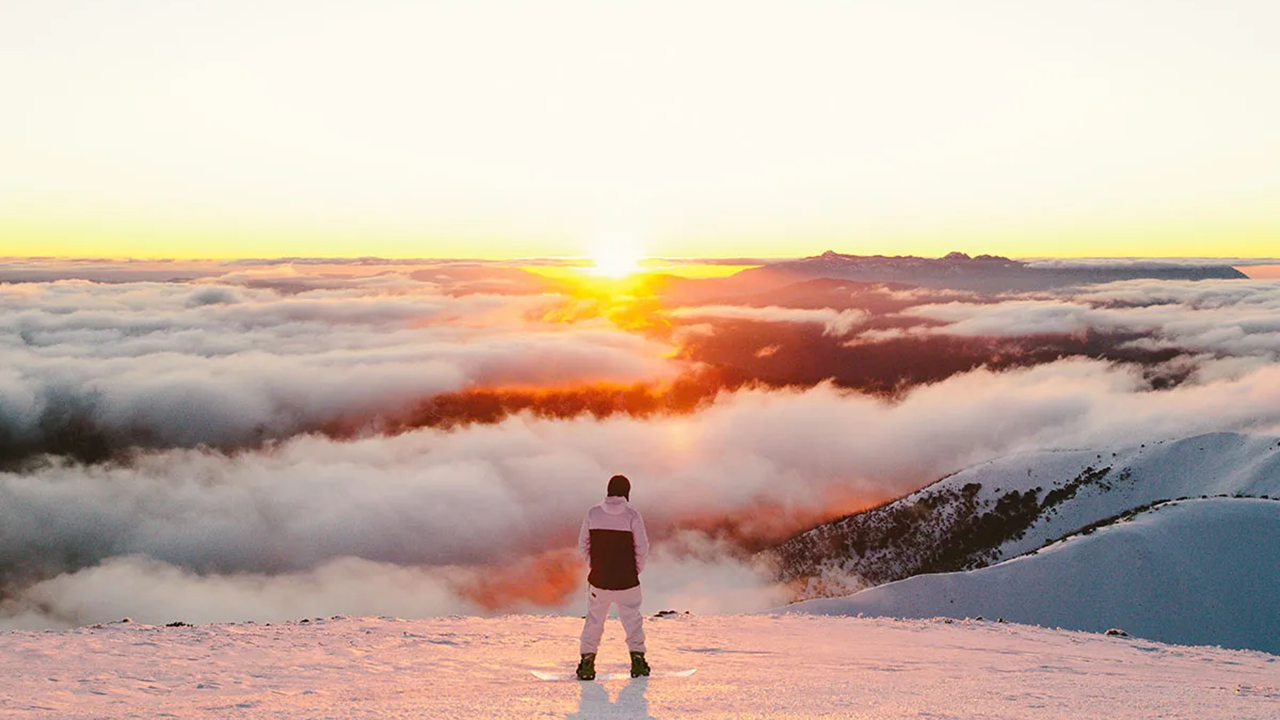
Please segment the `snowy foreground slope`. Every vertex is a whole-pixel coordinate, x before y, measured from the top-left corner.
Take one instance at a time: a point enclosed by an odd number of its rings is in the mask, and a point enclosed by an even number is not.
[[[787,607],[789,611],[844,615],[860,614],[915,618],[944,616],[1002,618],[1015,622],[1099,632],[1115,627],[1141,637],[1176,643],[1210,644],[1280,653],[1280,577],[1276,554],[1280,546],[1280,501],[1232,498],[1164,503],[1124,521],[1050,545],[1039,552],[975,571],[917,576],[841,598],[813,600]]]
[[[696,676],[584,683],[537,681],[529,669],[570,669],[581,620],[563,617],[445,618],[427,620],[339,619],[277,625],[244,624],[170,628],[120,624],[53,632],[11,632],[0,636],[0,718],[67,718],[184,717],[201,718],[811,718],[1280,718],[1280,657],[1254,652],[1163,645],[1148,641],[985,622],[868,619],[785,615],[682,617],[649,621],[650,657],[657,670],[698,667]],[[606,672],[623,668],[625,655],[617,622],[608,624],[599,667]]]

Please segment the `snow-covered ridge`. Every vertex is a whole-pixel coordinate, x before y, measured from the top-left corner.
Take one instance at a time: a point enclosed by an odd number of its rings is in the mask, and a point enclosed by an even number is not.
[[[204,718],[566,718],[711,718],[869,718],[946,717],[1049,720],[1105,717],[1116,720],[1157,717],[1272,720],[1280,714],[1279,657],[1258,653],[1191,647],[990,622],[908,621],[793,615],[687,617],[648,621],[649,657],[656,670],[698,668],[695,677],[582,682],[539,682],[529,671],[572,669],[581,619],[560,617],[444,618],[408,621],[389,618],[343,618],[302,623],[163,627],[116,624],[57,632],[0,633],[0,714],[7,718],[96,718],[155,717]],[[624,668],[627,657],[617,623],[608,624],[598,666],[609,672]]]
[[[1280,545],[1280,501],[1258,499],[1215,498],[1162,503],[1124,520],[1068,538],[1036,552],[979,570],[918,576],[841,598],[813,600],[788,607],[789,611],[844,615],[868,614],[910,618],[943,616],[1001,618],[1016,622],[1097,632],[1118,627],[1133,635],[1168,642],[1259,650],[1280,655],[1280,578],[1274,553]]]
[[[872,510],[828,523],[790,540],[774,550],[781,579],[792,584],[801,599],[836,596],[920,574],[976,569],[1032,551],[1086,527],[1164,500],[1221,496],[1280,497],[1280,438],[1231,433],[1217,433],[1133,447],[1027,453],[1002,458],[964,470],[901,499]]]

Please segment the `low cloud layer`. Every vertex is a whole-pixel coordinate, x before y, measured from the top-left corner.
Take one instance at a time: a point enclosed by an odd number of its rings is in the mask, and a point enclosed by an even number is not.
[[[490,568],[444,568],[407,566],[349,558],[337,559],[312,570],[277,574],[246,573],[199,574],[182,567],[141,556],[114,557],[98,565],[42,581],[0,600],[0,629],[33,629],[66,628],[128,619],[145,624],[239,622],[250,619],[260,622],[277,622],[339,615],[358,616],[428,617],[453,614],[484,614],[494,612],[577,613],[582,602],[584,569],[579,561],[568,564],[570,591],[553,586],[550,596],[540,598],[534,585],[548,584],[544,568],[532,569],[537,575],[496,576]],[[647,608],[684,610],[698,614],[746,612],[788,603],[790,594],[772,582],[766,568],[730,557],[718,542],[695,536],[657,547],[645,573],[644,595]],[[512,594],[494,598],[477,594],[505,581],[527,581]],[[702,550],[690,553],[690,542]]]
[[[0,283],[0,566],[0,627],[47,627],[131,617],[149,622],[524,611],[577,612],[584,573],[572,547],[583,512],[601,497],[608,476],[626,472],[657,544],[644,584],[649,610],[740,611],[777,605],[789,597],[752,552],[825,520],[896,497],[973,463],[1023,450],[1137,443],[1212,431],[1273,431],[1280,427],[1280,285],[1262,281],[1126,282],[1061,293],[992,297],[836,282],[807,283],[768,295],[680,309],[650,298],[575,297],[502,267],[322,268],[252,262],[189,281]]]
[[[985,303],[959,302],[916,306],[903,311],[902,315],[931,321],[935,324],[901,330],[898,335],[937,335],[979,337],[1011,337],[1044,334],[1077,335],[1090,332],[1142,336],[1127,343],[1132,347],[1150,349],[1168,348],[1223,357],[1253,357],[1273,360],[1280,351],[1280,283],[1273,281],[1209,281],[1193,282],[1134,281],[1109,284],[1062,297],[1017,298]]]
[[[697,596],[688,583],[718,579],[764,598],[777,598],[777,590],[730,551],[757,533],[795,532],[822,519],[907,492],[963,466],[1018,450],[1138,442],[1215,430],[1270,430],[1280,423],[1280,370],[1267,366],[1237,377],[1152,393],[1135,374],[1092,361],[1065,361],[1018,372],[975,372],[915,390],[898,403],[887,403],[825,386],[797,392],[742,391],[688,417],[551,420],[522,417],[443,433],[428,430],[343,442],[317,436],[295,438],[267,451],[228,456],[192,449],[147,454],[128,466],[65,466],[0,476],[0,566],[8,579],[30,579],[10,591],[17,608],[49,604],[38,593],[73,592],[100,576],[91,569],[133,555],[196,575],[147,572],[180,588],[225,580],[234,591],[257,576],[276,578],[260,585],[285,588],[352,558],[411,570],[412,587],[443,588],[421,596],[444,598],[437,607],[503,609],[570,604],[581,575],[557,553],[569,551],[583,510],[601,497],[604,479],[621,470],[634,478],[633,502],[644,512],[658,543],[672,542],[691,528],[729,544],[698,560],[696,574],[656,569],[645,577],[674,598]],[[774,518],[795,518],[793,527],[754,527],[762,507]],[[284,589],[270,601],[294,612]],[[100,617],[106,609],[80,608],[75,617]],[[188,612],[178,603],[167,614],[179,618]],[[483,600],[488,593],[502,593],[496,604]]]
[[[67,452],[93,460],[111,447],[243,446],[323,428],[330,423],[397,413],[428,397],[472,387],[513,386],[558,387],[598,382],[629,383],[669,379],[683,368],[668,359],[671,347],[603,324],[549,325],[536,319],[566,299],[548,295],[447,294],[446,287],[401,275],[301,280],[327,287],[286,293],[271,287],[250,287],[225,277],[197,282],[103,284],[74,280],[0,287],[0,458],[19,459],[38,451]]]
[[[813,323],[822,326],[824,335],[841,336],[848,334],[854,327],[868,318],[870,313],[856,309],[836,310],[831,308],[811,309],[770,306],[764,307],[732,306],[715,306],[683,307],[670,311],[669,316],[679,318],[706,319],[711,318],[773,322]]]

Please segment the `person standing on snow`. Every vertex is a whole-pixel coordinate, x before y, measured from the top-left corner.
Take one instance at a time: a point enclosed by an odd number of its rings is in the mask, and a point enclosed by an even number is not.
[[[643,570],[649,550],[649,543],[643,520],[639,512],[629,505],[630,481],[624,475],[615,475],[608,481],[606,500],[589,509],[582,525],[579,538],[579,550],[589,564],[587,613],[580,641],[581,660],[575,674],[582,680],[593,680],[596,674],[594,664],[609,607],[616,602],[630,652],[632,677],[648,676],[651,670],[645,658],[645,637],[640,606],[642,599],[639,575]]]

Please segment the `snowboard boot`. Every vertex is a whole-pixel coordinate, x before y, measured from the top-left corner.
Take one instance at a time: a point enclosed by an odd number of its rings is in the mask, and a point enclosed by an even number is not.
[[[581,659],[576,671],[577,679],[586,681],[594,680],[596,673],[594,665],[596,653],[587,653],[581,655]]]
[[[642,677],[649,677],[651,669],[646,660],[643,652],[634,652],[630,652],[631,664],[630,674],[632,678]]]

